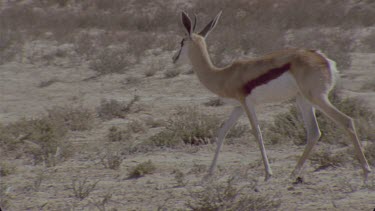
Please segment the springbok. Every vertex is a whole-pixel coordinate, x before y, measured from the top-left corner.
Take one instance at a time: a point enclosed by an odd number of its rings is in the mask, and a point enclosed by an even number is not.
[[[193,23],[186,13],[182,12],[181,20],[186,34],[181,43],[180,49],[173,57],[174,63],[188,59],[201,83],[209,90],[220,97],[232,99],[239,103],[219,130],[217,140],[217,148],[208,172],[208,176],[213,174],[224,139],[229,130],[244,112],[247,116],[250,122],[253,134],[257,140],[265,169],[265,182],[273,175],[266,153],[261,132],[255,110],[255,106],[259,104],[286,100],[295,97],[307,132],[307,144],[297,164],[292,173],[293,178],[298,176],[304,163],[313,147],[321,136],[315,114],[315,108],[320,110],[337,124],[345,129],[354,145],[355,151],[364,173],[365,181],[371,170],[365,157],[357,136],[353,119],[341,112],[330,103],[328,95],[335,83],[336,64],[319,51],[304,49],[288,49],[279,51],[254,59],[237,60],[222,68],[216,67],[211,61],[207,48],[205,40],[208,35],[215,27],[221,15],[221,12],[205,26],[201,32],[195,34],[196,16]]]

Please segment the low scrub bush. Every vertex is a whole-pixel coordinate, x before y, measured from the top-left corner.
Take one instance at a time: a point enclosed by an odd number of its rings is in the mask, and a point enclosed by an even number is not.
[[[34,119],[26,119],[24,118],[4,126],[0,126],[0,144],[6,153],[15,152],[16,156],[22,157],[22,155],[32,156],[35,165],[41,163],[47,166],[53,166],[69,157],[74,153],[70,143],[66,138],[68,131],[80,131],[90,129],[94,118],[92,113],[87,109],[80,107],[75,108],[71,107],[54,107],[47,111],[47,115]]]
[[[104,120],[109,120],[115,118],[125,118],[127,114],[131,111],[131,107],[138,101],[139,101],[139,97],[138,96],[134,96],[128,103],[120,102],[116,100],[113,99],[108,101],[109,100],[102,100],[100,105],[97,109],[97,112],[100,118]]]
[[[246,186],[240,187],[236,186],[233,179],[229,179],[225,182],[211,182],[204,186],[199,190],[190,190],[189,193],[191,199],[185,205],[190,209],[196,211],[206,211],[229,210],[239,210],[243,211],[248,210],[276,210],[281,206],[281,201],[277,198],[269,194],[263,194],[254,192],[255,186],[253,185]]]
[[[123,73],[127,70],[126,67],[130,64],[129,57],[129,56],[126,50],[120,49],[114,49],[106,48],[101,52],[97,55],[95,59],[91,61],[90,66],[90,68],[96,72],[97,72],[97,76],[100,76],[108,74],[119,73]]]
[[[128,179],[134,179],[142,177],[146,175],[146,174],[150,174],[154,172],[156,170],[156,166],[149,160],[149,161],[141,163],[130,169],[128,173]]]
[[[356,123],[358,134],[361,140],[375,140],[375,134],[372,128],[375,123],[375,115],[372,110],[368,108],[364,102],[355,98],[346,98],[344,99],[340,98],[336,90],[333,90],[329,97],[330,101],[341,111],[354,119]],[[280,140],[290,139],[291,140],[298,145],[304,144],[306,138],[305,131],[302,119],[294,106],[288,112],[277,115],[273,123],[266,128],[266,140],[268,140],[272,143],[280,143]],[[346,132],[339,126],[338,126],[331,120],[319,111],[317,111],[317,118],[320,129],[322,133],[322,140],[332,144],[339,142],[343,144],[347,142],[338,141],[346,138]]]
[[[176,147],[182,144],[198,145],[211,143],[211,140],[219,125],[220,125],[220,121],[217,117],[205,114],[201,112],[196,108],[192,107],[180,107],[177,111],[167,122],[164,130],[155,135],[150,138],[151,144],[161,147]]]
[[[94,191],[99,181],[91,182],[89,182],[87,177],[83,177],[85,178],[79,179],[74,178],[72,181],[71,188],[73,191],[74,196],[79,199],[82,200],[89,196],[90,195],[92,191]]]

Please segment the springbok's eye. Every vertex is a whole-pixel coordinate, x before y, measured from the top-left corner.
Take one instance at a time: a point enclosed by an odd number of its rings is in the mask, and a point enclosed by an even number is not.
[[[184,40],[183,38],[180,44],[181,44],[181,48],[184,44],[185,38]]]

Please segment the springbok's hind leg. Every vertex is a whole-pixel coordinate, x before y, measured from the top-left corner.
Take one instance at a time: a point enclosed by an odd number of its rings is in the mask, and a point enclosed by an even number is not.
[[[312,99],[312,102],[324,113],[337,124],[344,128],[348,134],[352,143],[353,143],[355,150],[356,155],[358,158],[364,173],[364,180],[366,181],[369,173],[371,172],[371,169],[364,155],[361,144],[359,140],[356,132],[354,120],[340,111],[332,105],[329,101],[327,96],[325,95],[315,98]]]

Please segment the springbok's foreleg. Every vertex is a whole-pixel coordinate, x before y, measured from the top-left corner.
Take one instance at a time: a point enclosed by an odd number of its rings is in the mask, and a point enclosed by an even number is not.
[[[225,138],[228,132],[235,124],[243,113],[243,109],[240,107],[235,107],[233,111],[231,113],[229,117],[224,123],[221,127],[218,132],[217,139],[217,146],[215,154],[208,172],[208,176],[211,176],[213,173],[217,163],[218,157],[220,152]]]
[[[245,98],[241,104],[250,122],[252,129],[254,135],[257,140],[259,148],[261,152],[263,162],[265,169],[265,181],[269,180],[270,179],[272,175],[272,171],[270,167],[269,163],[264,144],[262,134],[260,128],[255,111],[254,105],[249,98]]]
[[[308,100],[303,97],[304,96],[298,95],[296,101],[297,106],[301,112],[306,132],[307,142],[307,144],[302,155],[298,161],[297,164],[292,173],[292,177],[295,177],[299,175],[302,167],[309,155],[313,147],[317,142],[321,136],[321,133],[318,126],[315,114],[315,109],[310,102],[306,101]]]

